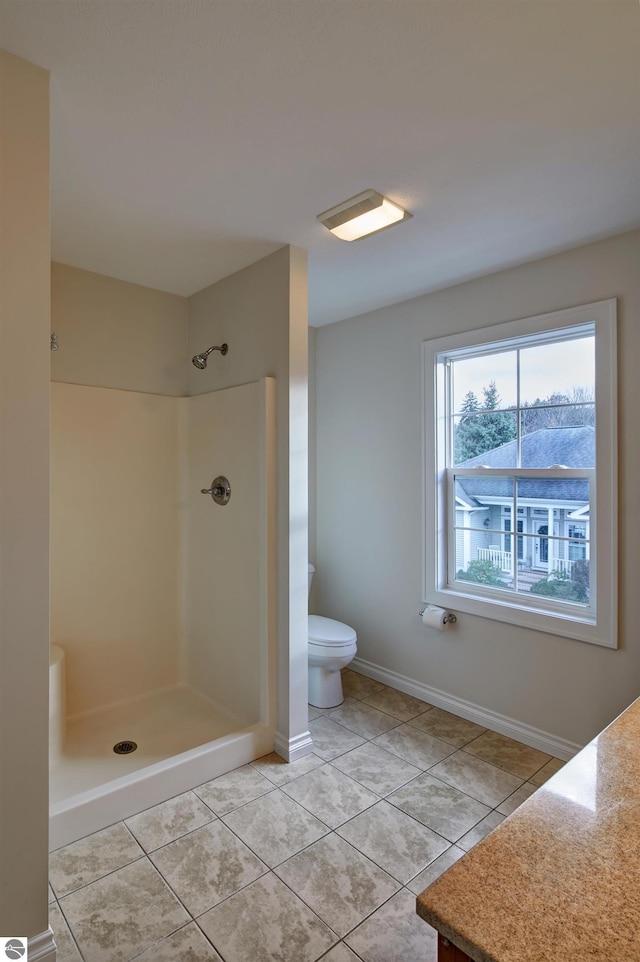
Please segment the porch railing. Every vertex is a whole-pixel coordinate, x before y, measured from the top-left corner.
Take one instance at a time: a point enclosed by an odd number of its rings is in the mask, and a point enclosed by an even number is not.
[[[548,569],[550,573],[556,571],[571,576],[574,561],[566,559],[552,558],[549,562]]]
[[[479,547],[477,549],[479,560],[487,560],[504,572],[512,572],[512,552],[503,550],[498,546],[493,545],[485,548]]]
[[[490,562],[504,572],[512,573],[512,552],[503,550],[497,545],[492,545],[487,547],[477,547],[477,555],[479,560],[485,560]],[[571,577],[572,570],[575,562],[572,560],[557,558],[551,558],[548,563],[547,570],[549,574],[555,571]]]

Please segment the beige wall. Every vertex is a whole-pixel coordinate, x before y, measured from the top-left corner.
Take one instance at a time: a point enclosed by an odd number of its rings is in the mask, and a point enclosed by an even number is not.
[[[640,234],[635,231],[317,330],[317,585],[319,610],[357,628],[359,657],[418,682],[573,742],[585,743],[640,693],[640,594],[632,583],[640,532],[640,506],[636,493],[640,462],[636,423],[640,400],[640,382],[637,369],[640,356]],[[416,615],[421,603],[421,467],[422,449],[420,345],[422,340],[612,297],[618,297],[619,337],[619,391],[620,561],[619,616],[621,650],[611,650],[468,615],[462,615],[454,633],[438,635],[424,628]]]
[[[180,401],[175,398],[70,384],[51,384],[51,484],[52,640],[66,651],[67,712],[70,716],[177,683],[180,629],[180,545],[178,509],[180,461]]]
[[[305,741],[307,730],[307,563],[308,477],[307,368],[308,333],[307,328],[307,272],[306,253],[295,248],[286,247],[190,297],[189,301],[190,356],[226,341],[229,345],[229,355],[211,354],[206,371],[191,368],[189,393],[194,395],[271,376],[276,378],[276,421],[278,620],[278,746]]]
[[[52,331],[57,334],[60,346],[51,358],[52,378],[56,381],[167,395],[181,396],[187,394],[188,374],[187,340],[188,307],[186,298],[54,262],[51,266],[52,306]]]
[[[181,562],[178,513],[180,450],[178,398],[188,393],[188,302],[185,298],[58,263],[51,264],[52,329],[58,336],[59,350],[51,353],[52,395],[52,638],[67,651],[68,713],[72,715],[177,682],[181,623],[179,571]]]
[[[0,612],[0,933],[34,936],[47,930],[48,824],[48,677],[49,655],[48,558],[49,520],[48,474],[49,338],[50,315],[49,286],[49,73],[0,50],[0,338]]]
[[[309,395],[308,400],[309,442],[309,506],[315,506],[317,498],[316,483],[317,474],[316,455],[317,446],[316,435],[316,339],[317,333],[316,329],[309,327],[308,364]],[[309,510],[309,560],[313,563],[316,557],[316,510]]]
[[[187,485],[181,511],[185,535],[184,583],[185,597],[184,613],[187,643],[184,652],[185,679],[245,726],[259,721],[262,668],[260,649],[262,616],[260,578],[267,559],[262,534],[265,499],[262,425],[266,401],[264,382],[255,382],[182,400],[186,410],[187,441],[185,463]],[[219,474],[227,477],[231,486],[231,499],[223,507],[201,493]]]

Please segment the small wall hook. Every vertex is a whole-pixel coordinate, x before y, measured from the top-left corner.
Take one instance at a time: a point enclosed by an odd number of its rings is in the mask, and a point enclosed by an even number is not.
[[[59,348],[58,338],[57,334],[53,333],[52,332],[50,340],[50,347],[51,351],[57,351]]]

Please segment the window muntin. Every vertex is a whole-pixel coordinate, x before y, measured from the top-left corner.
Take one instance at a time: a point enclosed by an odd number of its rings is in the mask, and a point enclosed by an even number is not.
[[[574,571],[575,561],[589,558],[589,542],[586,536],[586,523],[576,524],[570,520],[575,511],[589,514],[595,475],[593,470],[562,468],[559,477],[557,469],[517,470],[510,475],[494,469],[453,469],[448,472],[450,487],[469,504],[483,504],[487,514],[481,526],[475,523],[473,513],[456,511],[452,524],[449,583],[459,585],[466,591],[483,595],[504,592],[521,596],[530,604],[539,606],[538,595],[548,599],[544,604],[580,605],[586,613],[595,608],[595,598],[589,587],[589,570]],[[516,550],[514,554],[511,520],[514,510],[517,517]],[[578,543],[582,550],[575,551]]]
[[[616,623],[615,304],[612,300],[424,343],[426,400],[425,500],[425,601],[616,647]],[[466,417],[468,436],[479,435],[493,414],[509,415],[511,439],[475,452],[465,459],[461,450],[459,426]],[[480,548],[494,553],[490,573],[498,576],[497,585],[457,577]],[[469,403],[469,392],[482,393],[480,378],[498,372],[492,404],[483,411]],[[557,435],[554,455],[541,462],[538,442],[545,432]],[[463,482],[470,476],[486,485],[471,491]],[[561,468],[568,448],[574,451],[570,468]],[[575,442],[591,438],[590,444],[562,444],[573,433]],[[545,474],[546,493],[539,490],[542,470]],[[512,508],[519,522],[514,537]],[[599,431],[597,452],[594,442],[596,421]],[[457,504],[460,510],[447,511],[447,504]],[[603,520],[596,540],[596,519]]]

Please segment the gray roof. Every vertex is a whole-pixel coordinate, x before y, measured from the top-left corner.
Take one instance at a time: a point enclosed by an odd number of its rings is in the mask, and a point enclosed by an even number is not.
[[[546,468],[556,463],[575,468],[589,468],[595,466],[595,432],[592,426],[568,426],[542,429],[523,436],[521,440],[521,467]],[[519,498],[552,501],[569,501],[586,503],[588,499],[588,481],[580,479],[543,479],[520,480],[518,484]],[[458,495],[470,503],[482,504],[486,497],[512,499],[512,485],[510,480],[492,477],[482,478],[471,477],[457,480]],[[514,440],[457,465],[462,468],[476,467],[482,465],[493,468],[515,467],[517,460],[517,444]]]

